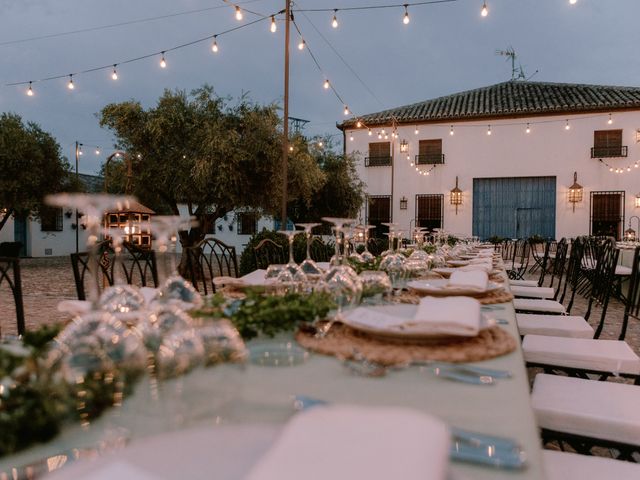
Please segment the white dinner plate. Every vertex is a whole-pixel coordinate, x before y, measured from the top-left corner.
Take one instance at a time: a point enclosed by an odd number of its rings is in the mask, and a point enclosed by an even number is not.
[[[459,286],[449,286],[449,281],[446,279],[429,279],[427,280],[414,280],[407,283],[408,289],[422,295],[443,296],[482,296],[500,290],[503,286],[493,281],[489,281],[486,290],[481,290]]]

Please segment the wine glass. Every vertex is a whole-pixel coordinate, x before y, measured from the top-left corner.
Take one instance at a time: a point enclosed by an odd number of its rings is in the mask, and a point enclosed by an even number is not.
[[[89,257],[88,261],[89,269],[92,274],[89,284],[89,298],[93,310],[97,310],[100,290],[100,269],[98,261],[97,245],[103,218],[105,213],[110,210],[121,210],[129,207],[136,199],[132,196],[104,194],[70,193],[60,193],[46,196],[44,202],[50,206],[73,209],[84,212],[83,218],[89,231],[87,242]]]
[[[189,281],[180,276],[177,271],[175,251],[178,230],[194,225],[195,217],[185,218],[178,216],[154,216],[151,222],[151,229],[155,237],[155,241],[161,255],[160,268],[161,286],[156,300],[163,302],[177,303],[184,309],[196,308],[202,305],[203,301],[200,295]]]
[[[362,225],[361,227],[363,231],[364,235],[364,251],[360,255],[363,262],[371,262],[375,260],[375,256],[370,252],[368,248],[369,236],[369,231],[375,228],[375,225]]]
[[[286,236],[288,241],[289,249],[289,260],[286,267],[291,274],[294,279],[302,279],[302,281],[306,281],[306,276],[304,272],[299,265],[295,262],[293,251],[293,247],[294,241],[295,236],[303,232],[296,230],[281,230],[277,232]]]
[[[357,304],[360,300],[362,293],[362,282],[353,269],[345,263],[346,259],[341,259],[340,254],[339,245],[341,240],[340,235],[345,225],[356,222],[354,220],[339,218],[326,217],[322,220],[329,222],[334,223],[336,235],[336,247],[335,262],[333,262],[331,267],[324,277],[323,288],[331,295],[337,306],[337,310],[333,317],[315,334],[319,337],[324,337],[328,332],[335,322],[342,319],[342,310]]]
[[[362,262],[362,258],[355,249],[355,244],[351,242],[356,238],[356,229],[352,227],[348,227],[344,229],[344,235],[345,255],[347,259],[354,260],[358,262]]]
[[[341,235],[343,228],[347,225],[355,222],[355,220],[351,219],[332,217],[322,217],[323,221],[334,224],[333,231],[336,237],[335,244],[335,251],[334,255],[330,260],[331,265],[337,265],[341,264],[340,253],[341,255],[341,250],[340,246],[343,240]]]
[[[388,296],[392,291],[392,284],[387,274],[382,271],[372,271],[368,270],[360,273],[359,276],[363,285],[363,301],[374,305],[382,303],[384,297]]]
[[[320,223],[299,223],[295,225],[303,228],[306,236],[306,259],[301,263],[300,267],[305,274],[310,277],[315,278],[322,274],[322,271],[311,257],[310,250],[313,239],[312,230],[315,227],[321,225]]]
[[[114,314],[119,318],[125,320],[132,320],[138,317],[139,313],[145,306],[145,299],[137,287],[127,284],[127,275],[125,266],[122,257],[122,250],[125,233],[124,230],[118,227],[105,228],[105,235],[110,237],[115,254],[114,260],[113,275],[114,285],[105,289],[99,299],[99,306],[101,309]],[[123,280],[122,275],[126,278]]]

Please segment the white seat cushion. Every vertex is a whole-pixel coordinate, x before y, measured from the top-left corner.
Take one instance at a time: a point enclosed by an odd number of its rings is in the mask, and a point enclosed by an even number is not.
[[[532,280],[509,280],[510,287],[511,286],[520,286],[533,287],[537,287],[538,285],[538,281]]]
[[[552,375],[538,374],[535,379],[530,401],[540,428],[605,440],[609,440],[636,445],[640,445],[640,386],[610,382],[604,382]],[[610,475],[601,478],[619,478]]]
[[[548,480],[595,480],[612,479],[623,480],[640,479],[640,465],[636,463],[595,456],[590,456],[558,451],[543,450],[543,460]]]
[[[615,275],[627,276],[631,275],[632,271],[632,269],[628,267],[620,265],[617,265],[615,269]]]
[[[540,335],[592,339],[594,334],[594,330],[583,317],[577,316],[530,314],[516,314],[516,318],[519,331],[521,336],[532,334]]]
[[[565,309],[563,305],[557,301],[545,299],[533,299],[517,298],[513,300],[514,307],[516,310],[520,310],[542,312],[556,313],[560,314],[565,313]]]
[[[538,287],[516,286],[511,286],[510,289],[512,294],[519,297],[535,298],[546,299],[553,298],[555,294],[554,289],[550,287]]]
[[[606,372],[636,374],[640,374],[640,359],[629,346],[626,342],[614,340],[603,340],[532,335],[525,335],[522,345],[524,356],[526,362],[572,368],[595,370]]]

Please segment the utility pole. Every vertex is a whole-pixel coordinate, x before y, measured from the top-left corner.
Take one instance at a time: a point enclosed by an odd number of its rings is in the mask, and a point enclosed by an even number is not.
[[[79,229],[80,227],[79,222],[79,217],[78,210],[76,207],[75,214],[75,226],[76,224],[75,233],[75,252],[79,254]],[[75,143],[75,168],[76,186],[79,185],[79,175],[78,171],[79,155],[79,150],[81,145],[77,140]]]
[[[287,203],[288,171],[289,137],[288,126],[289,104],[289,52],[290,34],[291,8],[291,0],[286,0],[285,17],[285,42],[284,65],[284,80],[283,131],[282,152],[283,192],[281,210],[281,218],[282,220],[281,229],[286,229],[287,223]]]

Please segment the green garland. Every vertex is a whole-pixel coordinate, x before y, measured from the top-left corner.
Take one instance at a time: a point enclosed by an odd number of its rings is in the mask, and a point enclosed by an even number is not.
[[[229,319],[238,330],[243,339],[248,340],[261,334],[271,337],[278,333],[294,330],[300,322],[310,322],[319,318],[325,318],[331,309],[335,308],[335,304],[327,294],[321,293],[302,294],[298,293],[289,293],[282,296],[264,295],[256,291],[248,290],[246,299],[227,301],[219,294],[210,298],[203,309],[191,313],[193,317],[218,318],[223,317]]]

